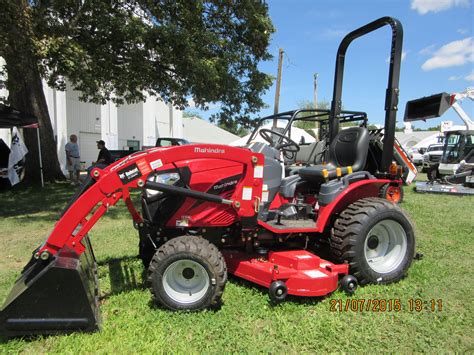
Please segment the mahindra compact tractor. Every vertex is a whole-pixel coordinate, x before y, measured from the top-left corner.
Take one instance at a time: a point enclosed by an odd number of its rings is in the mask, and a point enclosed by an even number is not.
[[[398,86],[402,47],[402,26],[398,20],[385,16],[352,32],[343,39],[337,53],[334,92],[328,123],[328,144],[322,163],[300,165],[285,175],[284,157],[299,152],[300,147],[286,132],[270,129],[258,129],[264,142],[253,142],[244,147],[205,144],[155,148],[133,154],[104,168],[94,168],[81,189],[69,204],[45,241],[34,252],[7,299],[0,315],[1,334],[8,336],[97,330],[100,323],[96,262],[88,233],[109,208],[123,199],[139,233],[139,255],[147,269],[149,287],[156,302],[170,310],[198,310],[219,306],[229,273],[267,288],[272,301],[283,301],[287,295],[312,297],[328,295],[339,287],[351,294],[359,284],[386,284],[398,281],[405,275],[414,257],[415,237],[412,222],[398,205],[380,195],[388,186],[395,191],[401,189],[403,171],[393,160],[394,135],[399,91]],[[358,114],[341,112],[341,97],[346,50],[352,41],[386,25],[390,26],[392,35],[388,84],[385,106],[386,113],[382,148],[374,143],[365,125],[339,130],[341,118]],[[141,189],[141,213],[137,211],[130,196],[131,189]],[[322,251],[330,256],[322,259]]]

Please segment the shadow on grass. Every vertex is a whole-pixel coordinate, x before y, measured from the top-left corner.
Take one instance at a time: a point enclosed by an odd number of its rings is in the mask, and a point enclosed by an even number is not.
[[[24,216],[27,214],[42,212],[54,212],[55,215],[60,212],[65,206],[67,202],[73,195],[75,191],[71,186],[65,183],[57,183],[55,184],[48,184],[42,189],[38,187],[29,187],[17,188],[0,192],[0,198],[3,202],[0,206],[0,214],[4,217],[11,217]]]
[[[6,191],[0,192],[0,198],[3,202],[0,206],[0,215],[5,218],[14,218],[18,223],[54,222],[59,220],[64,209],[70,200],[74,195],[75,191],[70,185],[63,183],[47,186],[43,190],[36,188],[26,188],[15,193],[11,191]],[[104,215],[113,220],[118,220],[129,217],[128,211],[124,205],[119,202],[117,208],[112,208]],[[139,205],[134,201],[135,206]]]
[[[138,289],[142,290],[146,289],[146,271],[141,264],[141,261],[135,256],[127,256],[119,258],[108,258],[97,263],[99,267],[108,267],[108,276],[110,284],[110,291],[101,293],[100,299],[103,300],[108,298],[111,296],[125,292]]]
[[[146,276],[146,272],[142,266],[140,260],[135,256],[126,256],[119,258],[108,258],[101,260],[97,263],[99,267],[107,267],[108,271],[108,277],[110,281],[111,289],[109,292],[101,294],[100,300],[106,299],[113,295],[133,290],[146,288],[144,281]],[[16,339],[28,342],[36,341],[45,337],[53,337],[57,335],[72,333],[76,331],[59,331],[56,333],[45,335],[35,335],[11,337],[10,338],[0,335],[0,345]]]

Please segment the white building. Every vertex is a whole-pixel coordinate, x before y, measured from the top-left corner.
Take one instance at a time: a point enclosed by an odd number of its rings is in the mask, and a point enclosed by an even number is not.
[[[66,167],[65,145],[68,141],[71,134],[77,134],[80,149],[81,159],[87,166],[97,159],[98,152],[96,142],[101,139],[105,141],[108,148],[114,150],[140,149],[147,147],[154,146],[158,137],[174,137],[183,138],[183,129],[182,112],[154,97],[147,97],[146,102],[136,104],[117,106],[111,102],[101,105],[83,102],[78,99],[79,93],[71,89],[64,91],[55,90],[42,83],[48,107],[50,117],[57,146],[58,158],[64,172]],[[5,142],[10,143],[10,130],[0,130],[0,136]],[[0,95],[7,96],[7,91],[3,89]]]
[[[45,93],[55,136],[58,146],[58,156],[62,167],[65,168],[65,154],[64,147],[72,133],[77,135],[82,160],[87,166],[96,160],[98,152],[96,145],[96,141],[101,139],[105,141],[108,148],[114,150],[126,150],[130,148],[137,150],[155,145],[157,138],[164,136],[181,138],[183,134],[182,123],[182,112],[153,97],[148,97],[146,102],[136,104],[117,106],[112,102],[102,105],[82,102],[78,99],[79,93],[73,90],[67,90],[63,92],[52,89],[44,85]]]

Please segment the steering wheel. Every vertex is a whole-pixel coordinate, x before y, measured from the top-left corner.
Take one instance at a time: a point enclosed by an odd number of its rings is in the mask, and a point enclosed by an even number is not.
[[[262,128],[259,132],[260,136],[266,141],[273,147],[278,150],[282,151],[285,157],[290,160],[294,159],[296,156],[296,154],[300,149],[299,145],[290,138],[281,133],[266,128]],[[273,140],[272,135],[274,135],[280,138],[277,143]]]

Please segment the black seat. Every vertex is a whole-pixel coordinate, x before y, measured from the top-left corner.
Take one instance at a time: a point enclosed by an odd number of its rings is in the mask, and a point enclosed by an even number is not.
[[[342,171],[342,175],[346,175],[348,171],[347,167],[351,165],[353,173],[364,169],[368,152],[369,142],[369,134],[367,129],[363,127],[351,127],[340,131],[332,142],[329,147],[329,154],[327,164],[317,165],[311,167],[307,167],[299,169],[298,174],[304,180],[313,183],[320,183],[324,182],[323,170],[327,169],[329,177],[327,178],[332,179],[336,177],[336,168],[340,167]]]

